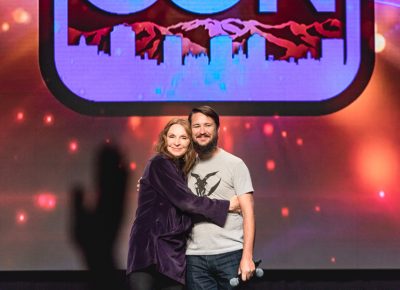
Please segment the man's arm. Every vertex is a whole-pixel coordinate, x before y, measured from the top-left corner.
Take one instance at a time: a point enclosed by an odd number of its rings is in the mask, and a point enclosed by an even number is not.
[[[255,235],[255,223],[254,204],[253,193],[247,193],[239,196],[238,198],[242,213],[243,219],[243,227],[244,237],[243,252],[242,257],[239,268],[238,273],[241,274],[241,279],[244,281],[249,280],[253,276],[255,269],[255,265],[253,259],[253,254]]]

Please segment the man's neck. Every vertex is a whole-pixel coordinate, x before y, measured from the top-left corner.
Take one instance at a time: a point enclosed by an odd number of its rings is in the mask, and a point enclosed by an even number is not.
[[[198,154],[199,159],[202,160],[206,160],[210,159],[216,155],[220,150],[220,148],[219,147],[215,147],[213,151],[203,154]]]

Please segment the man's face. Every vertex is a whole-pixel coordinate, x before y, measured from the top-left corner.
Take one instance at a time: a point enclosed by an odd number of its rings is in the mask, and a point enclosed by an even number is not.
[[[191,125],[193,141],[197,152],[197,149],[205,148],[206,151],[214,149],[216,147],[218,138],[218,134],[215,123],[213,119],[201,113],[194,113],[192,116],[192,123]]]

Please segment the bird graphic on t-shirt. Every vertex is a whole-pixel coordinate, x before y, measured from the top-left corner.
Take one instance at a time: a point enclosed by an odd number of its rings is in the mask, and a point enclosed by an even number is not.
[[[199,174],[193,173],[191,173],[191,177],[192,176],[197,179],[196,180],[195,184],[196,188],[196,192],[198,196],[209,196],[216,190],[220,183],[221,179],[220,177],[219,181],[209,190],[208,194],[206,194],[207,179],[214,175],[218,173],[218,171],[207,174],[202,180]]]

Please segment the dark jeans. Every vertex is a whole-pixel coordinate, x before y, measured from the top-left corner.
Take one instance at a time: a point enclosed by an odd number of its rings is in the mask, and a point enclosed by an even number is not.
[[[187,272],[186,276],[187,290],[230,290],[234,288],[228,282],[233,278],[237,277],[240,262],[242,255],[242,250],[214,255],[186,255],[187,263]]]
[[[139,271],[132,272],[128,276],[128,282],[130,290],[183,290],[184,286],[178,282],[167,277],[158,272],[152,267]]]

